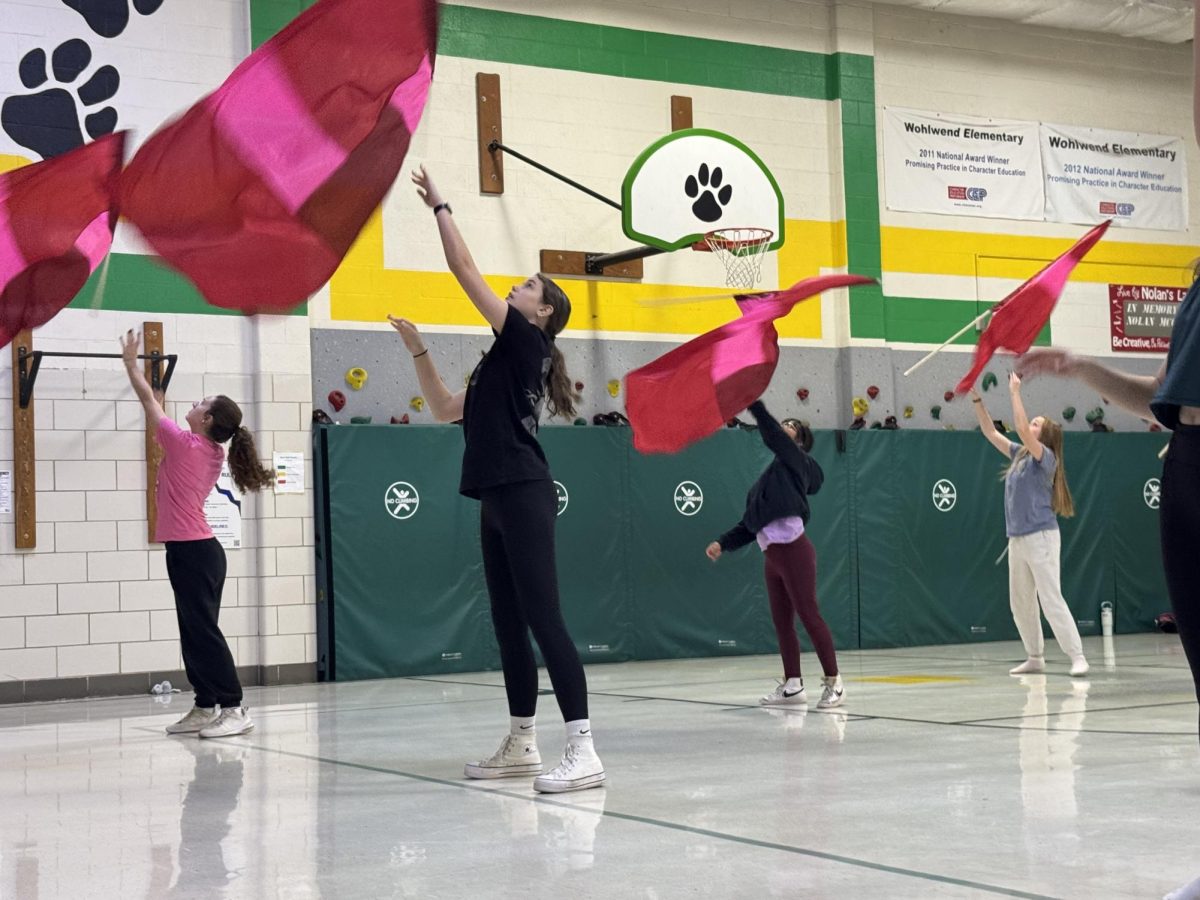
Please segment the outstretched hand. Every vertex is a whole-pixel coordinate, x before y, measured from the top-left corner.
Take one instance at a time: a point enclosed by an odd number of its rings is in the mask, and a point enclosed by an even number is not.
[[[1021,378],[1016,371],[1010,372],[1009,381],[1010,391],[1015,394],[1020,392],[1021,384]]]
[[[406,347],[412,355],[416,355],[425,351],[423,339],[416,325],[409,320],[389,314],[387,319],[391,325],[400,335]]]
[[[136,365],[140,344],[141,334],[130,328],[125,335],[119,338],[123,360],[127,366]]]
[[[1077,360],[1069,351],[1059,348],[1038,348],[1028,352],[1017,359],[1015,365],[1017,370],[1024,376],[1038,375],[1045,374],[1059,376],[1069,376]]]
[[[411,177],[412,181],[417,187],[417,192],[420,197],[429,208],[434,208],[443,202],[439,191],[431,178],[426,171],[423,165],[420,165],[417,170],[413,171]]]

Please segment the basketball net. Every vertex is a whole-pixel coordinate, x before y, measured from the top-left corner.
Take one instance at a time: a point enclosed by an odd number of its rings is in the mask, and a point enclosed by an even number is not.
[[[728,286],[747,289],[754,287],[760,279],[762,261],[774,234],[771,230],[760,228],[738,228],[718,229],[707,233],[704,240],[710,251],[720,258],[726,270]]]

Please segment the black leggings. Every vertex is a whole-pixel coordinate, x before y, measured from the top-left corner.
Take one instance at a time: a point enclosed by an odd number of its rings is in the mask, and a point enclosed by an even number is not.
[[[560,610],[555,557],[556,492],[552,481],[520,482],[489,489],[481,493],[481,547],[494,627],[499,647],[510,714],[517,717],[534,716],[538,692],[538,673],[530,638],[531,631],[544,660],[564,721],[588,718],[586,681],[583,667]]]
[[[1179,426],[1173,434],[1163,469],[1160,514],[1161,542],[1167,585],[1180,636],[1195,684],[1198,698],[1200,694],[1200,430],[1200,426]]]
[[[215,537],[207,540],[166,542],[166,567],[174,595],[186,675],[195,692],[195,705],[202,708],[240,706],[243,695],[231,652],[218,624],[221,597],[226,575],[226,557],[223,549]]]

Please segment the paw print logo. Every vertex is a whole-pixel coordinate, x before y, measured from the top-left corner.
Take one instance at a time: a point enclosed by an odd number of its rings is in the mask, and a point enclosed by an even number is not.
[[[19,62],[19,74],[22,84],[31,91],[46,86],[52,73],[56,85],[34,93],[8,97],[0,107],[0,125],[15,142],[46,159],[79,147],[86,142],[84,132],[94,139],[114,132],[118,119],[117,111],[109,105],[89,113],[88,109],[107,102],[115,96],[120,86],[119,72],[111,65],[100,66],[83,84],[75,85],[92,63],[92,51],[86,42],[74,38],[58,46],[48,60],[46,51],[40,48],[30,51]]]
[[[701,163],[697,175],[689,175],[685,182],[685,193],[690,198],[695,198],[692,208],[694,215],[703,221],[710,223],[716,222],[722,217],[723,209],[732,199],[733,187],[728,184],[722,186],[723,173],[720,167],[714,167],[711,171],[706,163]]]
[[[124,31],[130,20],[130,0],[61,0],[63,4],[79,13],[85,20],[89,28],[98,35],[107,38],[116,37]],[[165,0],[132,0],[132,8],[142,16],[153,15],[162,5]]]

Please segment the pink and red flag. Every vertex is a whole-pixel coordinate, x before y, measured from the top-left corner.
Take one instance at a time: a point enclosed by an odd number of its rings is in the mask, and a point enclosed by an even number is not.
[[[232,74],[222,86],[149,139],[136,153],[120,180],[120,213],[134,224],[165,262],[188,277],[211,304],[248,313],[286,311],[302,302],[327,282],[396,178],[424,108],[433,73],[437,36],[437,0],[320,0],[250,56]]]
[[[116,219],[111,211],[117,176],[123,160],[126,132],[118,132],[53,158],[0,175],[0,346],[8,345],[21,330],[44,324],[71,302],[109,251]]]
[[[800,302],[829,289],[872,283],[873,279],[852,275],[830,275],[806,279],[782,291],[734,296],[743,316],[695,338],[626,376],[626,408],[633,431],[635,448],[643,453],[674,453],[712,434],[763,394],[773,375],[779,356],[778,335],[773,322],[787,314]]]
[[[1018,355],[1026,352],[1048,321],[1072,271],[1106,232],[1112,221],[1107,220],[1091,230],[1066,251],[1019,287],[993,308],[989,324],[978,340],[972,368],[956,386],[956,393],[964,393],[970,390],[995,352],[1000,349],[1008,350]]]

